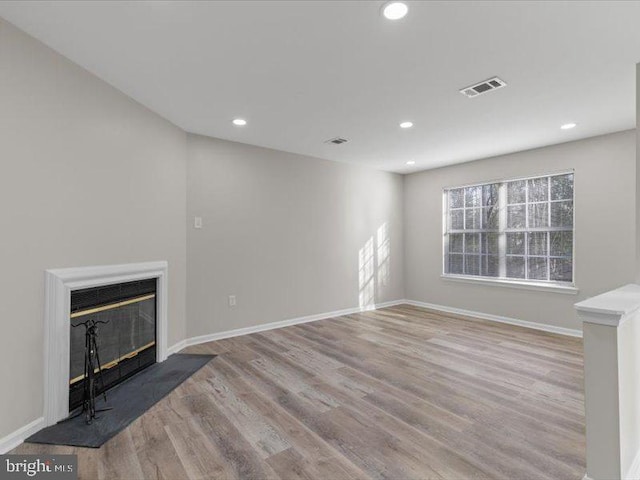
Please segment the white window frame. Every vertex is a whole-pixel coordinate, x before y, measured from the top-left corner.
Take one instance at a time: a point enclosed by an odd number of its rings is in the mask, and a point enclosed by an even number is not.
[[[575,266],[576,262],[575,187],[575,171],[571,169],[557,172],[495,180],[445,187],[442,192],[443,208],[442,234],[443,238],[442,251],[442,279],[449,281],[534,290],[553,291],[561,293],[576,294],[579,290],[576,286],[576,275]],[[534,280],[506,277],[506,234],[510,231],[507,227],[507,183],[542,178],[548,178],[569,174],[573,174],[573,194],[572,201],[573,209],[572,234],[573,241],[572,252],[572,281],[568,282],[548,280]],[[448,192],[452,190],[483,186],[493,184],[499,184],[498,202],[499,214],[498,242],[499,260],[499,277],[490,277],[478,275],[452,274],[447,272],[447,266],[449,250],[449,197]],[[528,208],[525,208],[525,228],[519,230],[525,232],[536,231],[527,227]],[[550,232],[555,229],[549,226],[539,229],[543,231]],[[476,231],[472,230],[465,233],[486,233],[481,230]],[[550,193],[545,203],[552,204]],[[552,215],[550,207],[547,215]],[[567,231],[559,227],[558,231]],[[547,252],[549,252],[549,243],[547,243]],[[528,205],[526,197],[524,205]],[[549,234],[547,242],[551,240]],[[524,257],[528,259],[526,252]]]

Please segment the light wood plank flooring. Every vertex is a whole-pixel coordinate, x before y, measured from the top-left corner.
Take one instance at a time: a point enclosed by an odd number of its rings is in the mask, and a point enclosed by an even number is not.
[[[510,326],[454,316],[408,306],[400,306],[213,342],[188,349],[189,353],[216,353],[220,355],[99,450],[24,444],[13,453],[78,453],[81,478],[88,479],[366,479],[498,479],[521,480],[548,479],[581,479],[585,470],[582,340]]]

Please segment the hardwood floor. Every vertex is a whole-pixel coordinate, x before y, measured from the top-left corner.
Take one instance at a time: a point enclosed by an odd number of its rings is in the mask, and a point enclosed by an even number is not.
[[[24,444],[12,453],[78,453],[81,478],[88,479],[352,479],[498,479],[521,480],[548,479],[581,479],[585,470],[582,340],[527,329],[454,316],[408,306],[400,306],[213,342],[188,349],[190,353],[216,353],[220,355],[99,450]]]

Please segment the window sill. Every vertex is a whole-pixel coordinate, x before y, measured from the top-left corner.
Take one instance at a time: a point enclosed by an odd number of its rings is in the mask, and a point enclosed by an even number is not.
[[[494,286],[529,290],[550,292],[573,295],[578,294],[579,290],[577,287],[571,285],[553,284],[528,282],[513,280],[480,278],[461,275],[451,275],[441,274],[442,280],[464,283],[479,284],[489,286]]]

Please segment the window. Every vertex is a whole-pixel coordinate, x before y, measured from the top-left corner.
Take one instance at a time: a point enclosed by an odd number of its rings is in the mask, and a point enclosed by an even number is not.
[[[467,276],[541,283],[573,284],[573,221],[574,217],[573,196],[573,173],[553,175],[445,189],[444,274],[452,276]]]

